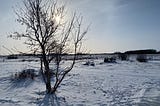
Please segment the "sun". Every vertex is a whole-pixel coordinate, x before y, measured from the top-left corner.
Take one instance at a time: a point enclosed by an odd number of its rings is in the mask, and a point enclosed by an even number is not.
[[[60,16],[56,16],[55,19],[55,20],[58,24],[59,22],[60,24],[61,18]]]

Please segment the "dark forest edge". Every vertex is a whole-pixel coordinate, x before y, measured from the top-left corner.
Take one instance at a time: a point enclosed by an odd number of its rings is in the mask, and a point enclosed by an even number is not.
[[[103,55],[107,54],[105,55],[119,54],[160,54],[160,51],[158,51],[154,49],[146,49],[144,50],[131,50],[123,52],[119,52],[109,53],[78,53],[76,54],[80,56],[83,55]],[[13,57],[14,59],[14,56],[16,60],[16,58],[15,56],[32,56],[39,57],[42,55],[38,54],[29,54],[25,53],[21,54],[22,53],[18,54],[14,54],[4,55],[0,55],[1,56]],[[60,55],[67,56],[72,56],[72,54],[64,53]],[[58,54],[51,54],[52,56],[56,55],[55,56]]]
[[[147,49],[145,50],[138,50],[126,51],[125,54],[159,54],[160,52],[160,50],[158,53],[157,50],[151,49]]]

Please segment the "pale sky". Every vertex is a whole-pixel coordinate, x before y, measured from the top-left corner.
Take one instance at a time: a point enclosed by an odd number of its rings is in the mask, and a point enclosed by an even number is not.
[[[67,6],[71,12],[77,11],[77,13],[83,14],[85,26],[86,25],[91,23],[90,29],[86,36],[85,44],[85,48],[90,52],[98,53],[103,52],[116,52],[118,51],[123,52],[128,50],[143,49],[155,49],[160,50],[160,45],[159,47],[160,39],[160,0],[68,0],[67,2]],[[12,7],[14,7],[20,0],[1,0],[0,3],[0,54],[9,53],[1,46],[5,45],[5,47],[12,49],[15,47],[19,49],[24,49],[24,46],[22,46],[21,42],[12,40],[7,38],[7,34],[12,32],[17,31],[22,29],[21,25],[16,22],[16,18]]]

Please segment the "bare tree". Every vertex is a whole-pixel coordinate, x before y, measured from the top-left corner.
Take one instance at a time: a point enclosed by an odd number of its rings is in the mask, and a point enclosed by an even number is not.
[[[16,38],[24,38],[26,39],[25,43],[30,49],[33,53],[37,53],[41,54],[41,58],[42,62],[41,66],[45,67],[41,69],[42,74],[46,85],[46,89],[48,93],[55,93],[55,92],[63,80],[66,75],[71,71],[74,66],[77,56],[77,54],[81,48],[82,43],[82,39],[83,39],[88,30],[88,27],[84,30],[82,30],[82,20],[83,20],[82,16],[77,16],[75,12],[73,15],[69,20],[69,18],[65,18],[66,16],[66,12],[65,5],[59,6],[58,7],[58,3],[53,1],[54,0],[25,0],[23,1],[24,7],[19,9],[15,12],[18,17],[17,21],[22,24],[26,26],[26,30],[25,33],[14,32],[11,36],[11,37]],[[68,52],[72,54],[73,55],[72,62],[70,65],[65,67],[66,68],[61,69],[61,63],[63,54]],[[50,64],[53,60],[55,63],[55,69],[50,69]],[[51,80],[52,76],[55,79],[53,87],[51,84]]]

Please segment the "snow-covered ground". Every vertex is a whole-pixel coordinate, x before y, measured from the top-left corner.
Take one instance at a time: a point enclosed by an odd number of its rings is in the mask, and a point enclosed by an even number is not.
[[[75,66],[71,73],[67,76],[56,93],[56,95],[49,95],[45,94],[45,86],[43,82],[40,77],[36,77],[34,80],[30,79],[23,80],[19,81],[15,81],[11,80],[11,75],[21,71],[25,69],[34,69],[39,70],[39,61],[25,61],[23,62],[19,60],[13,61],[1,61],[0,64],[0,106],[60,106],[118,106],[160,106],[160,61],[150,61],[146,63],[140,63],[135,61],[129,62],[131,61],[118,61],[117,63],[99,64],[104,60],[94,60],[96,66],[87,66],[81,65],[86,61],[79,61]]]

